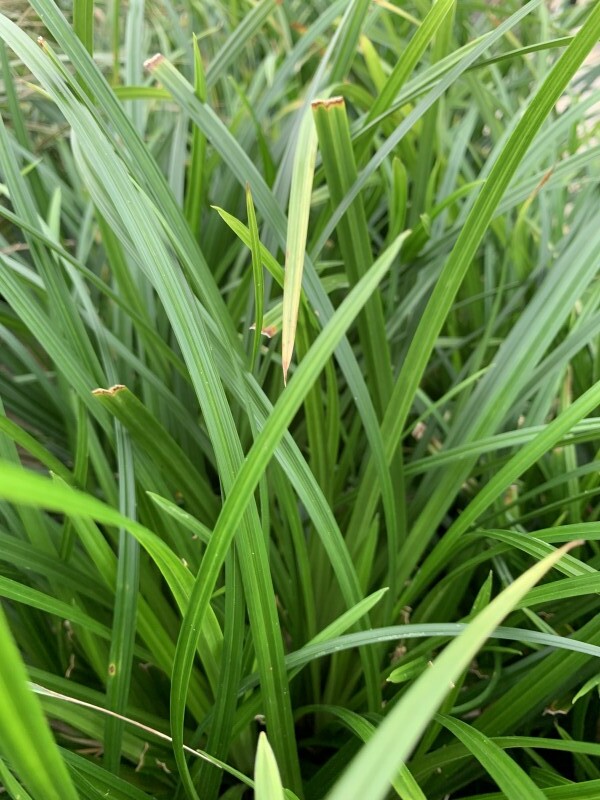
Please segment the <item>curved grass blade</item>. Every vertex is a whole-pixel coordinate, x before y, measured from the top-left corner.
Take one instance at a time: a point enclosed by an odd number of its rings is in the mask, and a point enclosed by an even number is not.
[[[468,749],[477,759],[496,783],[508,800],[521,800],[526,797],[532,800],[547,800],[547,796],[532,780],[519,765],[489,738],[464,722],[460,720],[442,715],[436,715],[437,721],[453,733]]]
[[[183,609],[187,606],[189,591],[193,577],[167,545],[157,536],[142,525],[125,517],[116,510],[92,496],[51,480],[19,467],[0,461],[0,496],[11,502],[45,508],[78,517],[89,517],[106,524],[125,528],[138,540],[155,562],[168,584],[179,607]]]
[[[93,710],[103,715],[116,717],[121,721],[155,737],[166,742],[172,743],[171,737],[143,723],[126,716],[118,714],[95,704],[48,688],[36,683],[29,682],[29,686],[34,693]],[[189,754],[200,758],[230,774],[252,789],[254,787],[253,781],[242,773],[201,750],[192,748],[184,745],[184,749]],[[69,755],[76,759],[75,754],[64,752],[65,756],[69,762]],[[106,774],[106,771],[96,767],[100,773]]]
[[[106,135],[126,157],[128,166],[141,186],[145,187],[159,205],[180,251],[185,255],[185,264],[191,284],[205,303],[211,315],[220,322],[221,331],[235,352],[240,352],[239,340],[214,279],[158,164],[145,144],[98,67],[82,46],[58,7],[52,0],[31,0],[32,6],[73,64],[79,76],[90,89],[104,114],[98,115],[96,107],[86,95],[80,97]],[[0,34],[41,82],[61,95],[65,89],[65,80],[71,80],[67,71],[57,81],[56,72],[49,68],[48,60],[29,38],[5,17],[0,14]],[[104,118],[111,120],[111,127],[104,125]],[[76,90],[76,85],[71,81],[71,89]]]
[[[330,713],[337,717],[357,736],[365,743],[376,733],[376,726],[355,712],[345,708],[322,705],[315,706],[313,710],[318,713]],[[401,765],[396,776],[392,781],[392,785],[399,797],[403,800],[427,800],[417,782],[406,765]]]
[[[23,52],[25,60],[31,60],[53,91],[55,100],[73,127],[72,141],[77,164],[84,175],[95,202],[120,231],[133,242],[139,258],[163,303],[180,345],[209,430],[225,492],[229,489],[243,454],[229,405],[214,363],[204,324],[194,311],[190,288],[185,282],[182,272],[168,251],[158,213],[148,198],[132,180],[128,170],[107,141],[95,117],[70,94],[51,63],[41,60],[31,49],[31,42],[6,20],[0,19],[0,23]],[[256,651],[263,675],[263,693],[283,772],[291,786],[299,785],[299,772],[290,703],[283,660],[283,647],[272,587],[265,542],[255,505],[251,503],[244,517],[237,541],[242,553],[241,561]],[[195,796],[179,740],[183,725],[174,724],[178,764],[190,795]],[[172,704],[173,714],[183,719],[186,697],[180,694]],[[169,232],[180,244],[176,225]]]
[[[330,638],[324,637],[327,631],[323,631],[309,643],[299,650],[286,656],[286,667],[295,675],[298,670],[316,659],[357,647],[372,646],[387,642],[396,642],[400,639],[430,639],[434,637],[441,639],[454,638],[460,636],[467,631],[468,623],[422,623],[424,624],[402,625],[372,629]],[[495,628],[488,638],[521,642],[534,646],[547,647],[589,657],[600,658],[600,646],[573,638],[519,628],[501,626]],[[239,691],[244,692],[258,685],[259,679],[257,673],[244,678]],[[418,672],[425,671],[425,661],[422,668]]]
[[[466,631],[447,646],[431,667],[409,689],[381,724],[377,732],[355,758],[347,770],[328,795],[328,800],[362,800],[366,796],[372,800],[381,800],[385,797],[390,783],[402,763],[407,759],[422,733],[451,687],[451,683],[457,679],[494,629],[531,587],[541,579],[575,543],[569,543],[530,568],[499,595],[469,624]]]
[[[536,462],[583,418],[600,404],[600,382],[591,387],[555,419],[539,434],[511,458],[494,476],[477,495],[448,530],[433,552],[425,561],[410,588],[408,593],[417,592],[432,579],[460,538],[485,510],[489,507],[491,502],[497,497],[528,468]]]
[[[78,795],[55,742],[38,700],[27,686],[27,673],[19,652],[10,632],[4,612],[0,606],[0,647],[2,651],[0,662],[0,696],[2,700],[2,712],[0,716],[0,753],[8,760],[35,800],[77,800]]]

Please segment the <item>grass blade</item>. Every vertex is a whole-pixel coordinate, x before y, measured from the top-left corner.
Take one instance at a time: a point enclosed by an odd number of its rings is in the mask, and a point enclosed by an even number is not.
[[[489,775],[493,778],[508,800],[520,800],[525,797],[535,800],[544,800],[548,797],[515,762],[501,748],[496,746],[492,740],[460,720],[445,716],[439,714],[438,719],[442,725],[452,732],[477,758],[486,769]]]
[[[286,258],[284,278],[282,332],[282,365],[284,384],[286,384],[293,351],[302,283],[314,169],[317,149],[317,138],[311,113],[307,110],[302,121],[295,153],[289,204]]]
[[[89,54],[93,55],[94,49],[93,34],[94,4],[93,0],[74,0],[73,7],[73,26],[76,34]]]
[[[192,144],[190,161],[186,181],[186,190],[184,208],[185,216],[192,233],[197,234],[201,223],[201,208],[205,192],[204,183],[204,175],[206,151],[206,139],[198,127],[194,125],[192,136]],[[194,65],[194,91],[200,102],[206,102],[207,96],[207,90],[202,59],[196,35],[193,39]]]
[[[173,672],[173,694],[175,698],[185,697],[197,643],[198,632],[207,609],[214,586],[229,547],[238,527],[238,522],[248,503],[264,469],[303,398],[346,330],[398,254],[402,240],[398,240],[378,261],[347,297],[315,343],[309,354],[296,371],[294,378],[275,407],[269,421],[257,438],[238,475],[214,529],[194,585],[189,608],[182,625]],[[357,587],[347,587],[345,594],[357,599]],[[183,720],[176,717],[173,721],[180,732]]]
[[[38,700],[29,689],[25,667],[10,632],[4,612],[0,607],[0,640],[3,656],[0,662],[0,693],[2,697],[3,709],[0,719],[0,750],[28,789],[35,800],[77,800],[78,795],[60,754]]]
[[[281,780],[276,760],[265,733],[261,732],[259,736],[256,755],[255,770],[255,796],[256,800],[285,800],[284,790]]]
[[[248,228],[250,239],[254,285],[255,322],[250,370],[254,370],[260,347],[263,326],[264,286],[261,248],[256,217],[250,186],[246,186],[246,197],[248,221]]]
[[[380,726],[377,732],[361,751],[328,796],[328,800],[358,800],[367,796],[375,800],[385,797],[391,780],[403,761],[407,759],[422,732],[456,679],[467,666],[490,633],[534,584],[572,547],[572,543],[555,551],[522,575],[471,622],[464,634],[453,641],[436,660],[432,668],[428,669],[411,687]]]

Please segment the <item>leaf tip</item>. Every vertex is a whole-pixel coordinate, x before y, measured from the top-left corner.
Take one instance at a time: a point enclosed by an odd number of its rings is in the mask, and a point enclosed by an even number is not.
[[[261,329],[261,334],[265,336],[270,339],[279,331],[276,325],[272,324],[272,325],[263,326]],[[249,330],[256,331],[256,323],[254,323],[249,326]]]
[[[578,539],[569,542],[563,545],[559,550],[564,554],[568,553],[569,551],[586,543],[584,539]]]
[[[126,389],[126,386],[121,384],[117,384],[107,389],[103,388],[97,388],[91,391],[94,396],[107,396],[112,397],[122,391]]]
[[[289,367],[290,362],[289,359],[286,359],[282,360],[282,365],[283,377],[284,387],[287,386],[287,379]]]
[[[341,96],[335,96],[330,98],[324,99],[318,99],[314,100],[311,104],[312,109],[322,108],[326,110],[333,107],[343,107],[345,104],[344,98]]]
[[[148,71],[152,71],[163,62],[165,58],[164,55],[160,53],[156,53],[145,61],[144,62],[144,68],[148,70]]]

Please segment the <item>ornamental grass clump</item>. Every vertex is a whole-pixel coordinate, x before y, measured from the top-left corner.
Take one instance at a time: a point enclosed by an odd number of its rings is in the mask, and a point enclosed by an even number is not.
[[[247,0],[154,3],[29,0],[0,8],[0,649],[0,786],[9,798],[72,800],[78,798],[384,800],[600,797],[599,693],[600,433],[598,140],[600,4],[521,3]]]

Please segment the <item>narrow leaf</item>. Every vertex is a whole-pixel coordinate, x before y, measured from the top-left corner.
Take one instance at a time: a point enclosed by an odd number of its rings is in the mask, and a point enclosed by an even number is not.
[[[413,684],[384,721],[377,732],[354,760],[328,796],[328,800],[362,800],[366,797],[375,800],[384,798],[395,773],[409,756],[424,730],[456,679],[467,666],[493,630],[532,586],[542,578],[575,543],[569,543],[536,564],[504,590],[492,603],[472,621],[464,633],[447,646],[431,667]]]
[[[282,335],[282,364],[284,383],[287,383],[287,376],[293,351],[302,283],[313,179],[317,148],[317,138],[310,109],[307,109],[301,127],[295,154],[289,205],[285,268],[283,302]]]
[[[246,198],[248,222],[248,228],[250,236],[250,246],[252,258],[252,265],[254,284],[255,316],[255,323],[251,361],[251,372],[254,368],[260,347],[263,325],[264,285],[263,275],[262,258],[259,235],[255,211],[249,183],[246,187]]]

